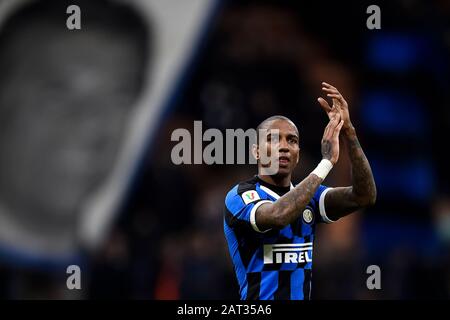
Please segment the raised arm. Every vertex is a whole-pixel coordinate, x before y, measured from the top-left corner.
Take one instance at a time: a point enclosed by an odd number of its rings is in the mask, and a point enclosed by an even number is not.
[[[325,129],[321,144],[321,148],[323,159],[316,169],[307,177],[293,189],[273,203],[263,203],[256,211],[256,224],[260,230],[265,230],[273,228],[280,229],[288,225],[297,219],[313,196],[323,180],[332,167],[337,162],[339,155],[339,134],[344,122],[341,118],[341,115],[338,113],[330,117],[330,121]]]
[[[356,130],[350,120],[348,105],[346,101],[337,89],[333,86],[324,82],[322,88],[333,101],[332,109],[327,102],[321,98],[318,99],[321,106],[327,113],[330,118],[335,116],[336,113],[340,113],[344,123],[341,133],[347,147],[351,164],[352,186],[348,187],[337,187],[330,190],[325,197],[325,207],[328,217],[333,220],[336,220],[359,209],[373,205],[376,200],[376,186],[370,165],[357,138]]]

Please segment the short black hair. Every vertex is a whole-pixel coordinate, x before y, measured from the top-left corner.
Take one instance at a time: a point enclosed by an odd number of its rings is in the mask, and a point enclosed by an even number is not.
[[[278,120],[282,120],[290,122],[294,127],[296,130],[298,136],[299,134],[299,132],[297,127],[293,121],[286,117],[281,115],[274,115],[262,121],[256,128],[257,134],[259,134],[259,130],[267,128],[271,122]],[[259,145],[259,140],[258,143]]]

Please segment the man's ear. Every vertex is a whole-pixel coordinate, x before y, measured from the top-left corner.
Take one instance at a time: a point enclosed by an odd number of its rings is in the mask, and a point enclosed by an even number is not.
[[[298,153],[296,164],[296,166],[299,162],[301,153],[300,155],[300,147]]]
[[[252,146],[252,154],[256,160],[259,160],[259,149],[258,145],[254,144]]]

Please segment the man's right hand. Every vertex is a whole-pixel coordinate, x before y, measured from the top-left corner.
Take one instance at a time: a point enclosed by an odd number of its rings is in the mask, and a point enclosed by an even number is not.
[[[331,118],[329,122],[324,131],[324,134],[321,143],[321,150],[323,159],[328,159],[334,166],[338,160],[339,156],[339,134],[344,122],[341,118],[340,114],[336,112]]]

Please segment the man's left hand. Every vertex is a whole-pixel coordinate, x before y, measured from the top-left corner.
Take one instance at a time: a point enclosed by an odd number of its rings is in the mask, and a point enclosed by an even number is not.
[[[340,113],[342,121],[344,119],[343,131],[347,131],[345,130],[353,127],[351,122],[349,112],[348,105],[346,101],[337,88],[325,82],[322,82],[322,90],[327,93],[328,97],[332,98],[333,105],[331,108],[326,100],[320,97],[318,101],[321,106],[327,114],[330,120],[336,113]]]

